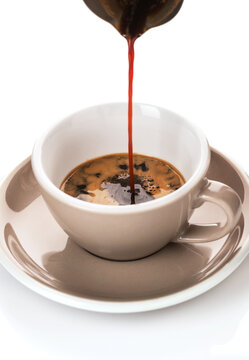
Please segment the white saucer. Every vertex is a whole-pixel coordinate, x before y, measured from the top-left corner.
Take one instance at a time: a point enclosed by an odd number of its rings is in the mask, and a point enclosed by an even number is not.
[[[181,244],[170,244],[158,253],[141,260],[126,262],[118,262],[101,259],[92,255],[80,248],[71,240],[67,236],[54,221],[40,195],[39,188],[33,175],[29,158],[20,164],[3,182],[0,189],[0,207],[1,211],[0,226],[0,260],[3,266],[18,280],[29,288],[50,299],[77,308],[103,312],[118,313],[139,312],[157,309],[174,305],[198,296],[218,284],[233,272],[240,264],[249,252],[249,183],[247,175],[224,155],[212,149],[212,159],[208,174],[208,178],[225,183],[233,188],[240,196],[243,204],[243,212],[240,220],[233,232],[228,236],[211,243],[191,245]],[[200,208],[196,210],[191,220],[196,223],[224,221],[224,216],[220,209],[212,204],[206,204]]]

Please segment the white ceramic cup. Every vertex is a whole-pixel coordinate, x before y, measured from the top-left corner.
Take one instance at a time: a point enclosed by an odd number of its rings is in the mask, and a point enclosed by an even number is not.
[[[195,127],[183,118],[164,109],[155,106],[139,104],[134,104],[134,152],[160,158],[171,163],[184,175],[187,183],[173,193],[161,198],[141,204],[122,206],[114,206],[88,203],[69,196],[59,189],[60,184],[68,173],[78,165],[90,159],[106,154],[127,152],[128,141],[127,128],[127,104],[122,103],[100,105],[85,109],[69,117],[53,126],[36,142],[32,156],[32,165],[35,176],[41,188],[42,195],[55,219],[65,232],[81,246],[92,253],[105,258],[119,260],[130,260],[145,257],[159,250],[171,241],[182,242],[204,242],[216,240],[228,234],[234,227],[238,221],[241,213],[241,202],[234,190],[223,184],[205,179],[210,162],[210,148],[204,135]],[[227,220],[225,224],[189,224],[188,220],[196,207],[200,206],[205,201],[213,202],[222,208],[226,215]]]

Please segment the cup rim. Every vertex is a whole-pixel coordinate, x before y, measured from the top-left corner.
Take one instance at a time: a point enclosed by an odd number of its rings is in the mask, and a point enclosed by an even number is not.
[[[171,114],[178,117],[188,125],[199,139],[200,141],[201,160],[196,170],[187,182],[176,191],[165,196],[151,201],[133,205],[117,206],[119,205],[114,206],[92,203],[81,201],[63,192],[50,180],[42,166],[42,148],[45,141],[52,131],[59,125],[70,120],[73,117],[80,114],[81,112],[100,107],[124,106],[128,104],[124,102],[114,102],[110,103],[106,103],[90,106],[74,113],[61,120],[56,122],[44,132],[42,136],[36,141],[33,150],[31,159],[32,167],[35,177],[40,186],[51,196],[63,204],[79,209],[100,214],[110,214],[114,215],[127,214],[149,211],[156,208],[157,209],[167,205],[173,203],[183,197],[188,193],[200,182],[205,175],[208,169],[211,155],[208,141],[206,137],[199,128],[180,115],[159,106],[143,103],[134,103],[134,106],[149,106],[157,109],[161,111],[166,111]]]

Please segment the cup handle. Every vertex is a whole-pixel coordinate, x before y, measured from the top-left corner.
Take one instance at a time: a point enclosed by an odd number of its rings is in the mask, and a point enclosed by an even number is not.
[[[189,224],[179,238],[173,241],[177,243],[199,243],[215,241],[231,232],[236,225],[239,219],[241,214],[241,210],[242,206],[241,201],[238,195],[233,189],[226,185],[219,182],[213,181],[208,180],[206,185],[199,195],[195,204],[195,208],[201,206],[205,202],[210,202],[218,205],[225,212],[227,219],[225,224],[221,225],[220,223],[210,224]]]

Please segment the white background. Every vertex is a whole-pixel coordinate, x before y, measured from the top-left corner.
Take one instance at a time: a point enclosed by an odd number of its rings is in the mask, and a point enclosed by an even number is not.
[[[81,0],[0,0],[0,178],[8,174],[10,170],[31,153],[34,141],[48,126],[69,114],[87,106],[106,102],[127,101],[127,47],[125,41],[114,28],[99,19],[88,10]],[[87,359],[144,360],[219,359],[238,360],[249,359],[249,283],[248,279],[249,263],[248,257],[239,269],[228,279],[214,289],[196,299],[169,309],[138,315],[117,315],[97,314],[71,309],[42,298],[22,286],[0,266],[0,358],[5,359]],[[233,158],[249,172],[248,145],[249,97],[249,0],[185,0],[182,10],[172,22],[148,32],[136,42],[134,101],[163,106],[184,116],[201,127],[208,137],[210,144]]]

